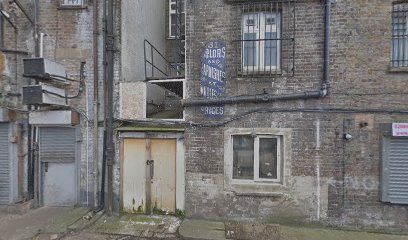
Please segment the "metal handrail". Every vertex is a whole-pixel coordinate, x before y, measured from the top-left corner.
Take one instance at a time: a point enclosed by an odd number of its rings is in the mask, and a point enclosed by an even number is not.
[[[148,74],[148,65],[150,65],[151,71],[151,78],[155,78],[155,70],[159,71],[162,74],[167,78],[169,77],[174,78],[174,76],[172,76],[172,72],[174,72],[170,69],[173,69],[176,74],[176,76],[183,75],[183,72],[184,68],[180,66],[180,69],[172,65],[165,57],[152,43],[145,39],[144,42],[144,47],[145,69],[145,76],[146,80],[149,79]],[[165,69],[161,69],[160,67],[155,65],[155,61],[154,55],[158,55],[165,64]],[[151,59],[147,59],[147,47],[150,49]]]

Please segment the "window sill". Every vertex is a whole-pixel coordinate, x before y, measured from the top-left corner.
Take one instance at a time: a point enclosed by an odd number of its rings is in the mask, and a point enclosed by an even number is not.
[[[281,70],[275,70],[267,71],[263,70],[258,71],[254,70],[256,71],[243,71],[245,72],[240,71],[237,73],[238,77],[265,77],[274,76],[283,75],[283,71]]]
[[[408,73],[408,67],[389,67],[389,72],[392,73]]]
[[[239,192],[233,191],[234,195],[239,196],[244,196],[261,197],[267,197],[282,198],[288,196],[288,194],[287,193],[279,192],[261,192],[263,193],[257,192]]]
[[[84,10],[88,9],[88,6],[84,5],[85,6],[60,6],[56,9],[61,10]]]
[[[240,196],[247,196],[270,197],[283,197],[288,195],[289,193],[289,189],[285,186],[280,183],[274,182],[267,182],[269,183],[261,182],[236,183],[232,182],[229,186],[228,184],[226,190],[233,192],[235,195]]]

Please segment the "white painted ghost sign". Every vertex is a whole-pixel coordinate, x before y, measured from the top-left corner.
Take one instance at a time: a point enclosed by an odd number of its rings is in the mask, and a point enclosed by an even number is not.
[[[202,97],[208,99],[216,99],[223,96],[225,92],[226,68],[226,45],[224,41],[214,40],[207,43],[202,60],[201,78],[200,85],[200,92]],[[205,116],[215,118],[220,118],[224,116],[224,107],[223,103],[218,105],[204,106],[201,107],[201,110]]]

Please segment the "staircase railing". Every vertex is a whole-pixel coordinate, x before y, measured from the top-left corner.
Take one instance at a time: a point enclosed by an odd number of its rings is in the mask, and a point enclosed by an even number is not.
[[[163,79],[163,78],[167,79],[184,78],[184,63],[173,63],[169,62],[166,58],[152,43],[145,39],[144,44],[144,48],[145,70],[145,76],[146,80]]]

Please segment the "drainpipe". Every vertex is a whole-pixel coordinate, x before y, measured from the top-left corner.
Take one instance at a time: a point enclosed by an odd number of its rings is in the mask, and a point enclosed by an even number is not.
[[[281,95],[267,94],[262,94],[243,96],[239,96],[227,97],[215,99],[190,99],[182,100],[181,102],[184,107],[197,106],[206,106],[222,104],[252,103],[270,102],[290,100],[313,99],[323,98],[327,96],[330,86],[330,39],[331,5],[337,0],[325,0],[325,11],[324,44],[324,54],[323,79],[321,89],[317,91],[306,91],[297,93],[285,94]]]
[[[106,151],[103,152],[102,162],[101,179],[100,196],[100,200],[98,208],[94,210],[94,213],[97,213],[105,209],[105,189],[106,163]],[[103,142],[103,147],[105,150],[106,142],[106,131],[104,131]]]
[[[28,136],[27,134],[28,139],[27,144],[28,144],[27,148],[28,152],[28,168],[27,166],[28,174],[28,178],[27,187],[28,191],[29,199],[35,199],[37,194],[36,193],[36,163],[35,165],[36,157],[34,153],[36,147],[37,132],[37,128],[28,123]],[[33,25],[34,29],[33,34],[33,38],[35,45],[34,47],[35,57],[39,57],[40,53],[39,47],[38,30],[39,5],[39,0],[34,0],[34,23]],[[35,107],[31,106],[28,106],[29,110],[35,110]]]
[[[107,209],[110,214],[113,210],[113,178],[114,150],[114,142],[113,135],[114,137],[113,124],[113,102],[114,68],[114,54],[115,48],[114,17],[114,0],[109,0],[107,7],[107,26],[106,41],[107,63],[106,95],[106,137],[106,147],[107,175],[107,191],[108,189],[107,198]]]
[[[323,94],[322,98],[323,97],[327,96],[328,92],[330,88],[330,43],[331,35],[330,31],[331,15],[331,4],[336,2],[335,1],[337,0],[325,0],[325,31],[324,36],[325,34],[324,41],[324,71],[322,88]]]
[[[0,48],[3,49],[4,47],[4,30],[3,17],[0,17]],[[4,3],[0,2],[0,9],[3,9],[3,4]]]
[[[98,45],[99,31],[98,27],[99,23],[98,18],[99,4],[99,0],[95,0],[93,3],[93,49],[94,81],[94,89],[93,93],[94,97],[93,104],[93,139],[94,144],[93,149],[93,162],[94,184],[94,207],[98,206],[98,199],[99,165],[99,146],[98,148],[99,142],[99,130],[98,126],[99,118],[99,70]]]

